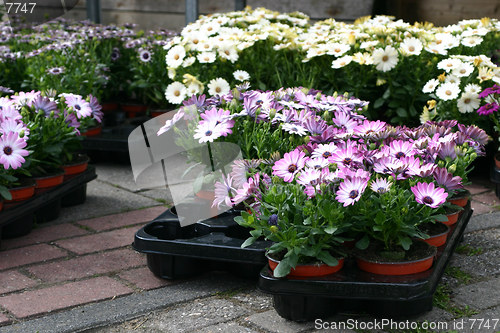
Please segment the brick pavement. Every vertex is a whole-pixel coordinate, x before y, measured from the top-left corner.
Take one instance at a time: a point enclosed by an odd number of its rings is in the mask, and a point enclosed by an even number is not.
[[[182,288],[182,282],[173,282],[156,278],[147,268],[145,255],[135,252],[130,246],[134,234],[140,227],[165,211],[166,206],[157,205],[146,208],[92,218],[38,226],[28,236],[2,241],[0,251],[0,330],[37,318],[48,318],[55,313],[60,313],[90,303],[94,304],[122,298],[128,295],[140,295],[146,291],[161,288],[167,291],[172,288]],[[274,312],[267,296],[255,294],[255,289],[233,295],[208,300],[209,305],[230,307],[226,319],[203,321],[189,323],[207,332],[213,329],[230,331],[234,329],[251,332],[283,332],[307,331],[311,329],[311,324],[295,324],[283,320]],[[477,298],[470,296],[484,293],[485,288],[499,288],[498,271],[488,278],[477,279],[477,284],[461,286],[456,299],[481,310],[493,311],[500,303],[495,295],[487,302],[478,304]],[[475,211],[473,216],[499,211],[500,201],[494,194],[493,187],[486,182],[474,182],[469,188],[472,194],[472,206]],[[498,222],[485,222],[476,233],[481,237],[480,231],[492,227],[500,229]],[[199,308],[201,304],[188,304],[186,308]],[[254,298],[252,302],[244,301],[246,296]],[[263,306],[255,308],[255,302],[261,302]],[[492,250],[498,250],[499,246],[495,243]],[[165,318],[171,318],[176,312],[172,312]]]

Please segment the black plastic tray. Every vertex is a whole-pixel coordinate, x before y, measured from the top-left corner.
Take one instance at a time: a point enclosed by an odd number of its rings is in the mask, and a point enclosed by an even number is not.
[[[445,244],[438,248],[436,259],[432,267],[427,271],[412,275],[388,276],[374,274],[358,270],[354,258],[347,258],[344,266],[339,272],[320,278],[309,278],[279,279],[274,277],[268,265],[261,270],[258,284],[258,288],[266,293],[272,294],[274,298],[274,306],[279,315],[287,319],[295,321],[307,321],[332,315],[338,312],[349,312],[368,313],[381,316],[389,316],[393,317],[414,315],[432,310],[432,299],[438,283],[453,252],[460,240],[464,230],[472,214],[470,201],[453,227]]]
[[[220,270],[229,271],[241,276],[252,277],[256,278],[263,265],[267,262],[265,256],[265,250],[272,243],[265,241],[258,241],[248,248],[241,248],[242,243],[249,237],[249,230],[238,225],[234,220],[237,212],[226,212],[214,218],[207,219],[181,228],[174,208],[168,210],[142,228],[136,233],[133,245],[134,249],[147,255],[148,268],[158,277],[169,279],[174,279],[192,276],[211,270]]]
[[[490,179],[495,185],[495,193],[498,198],[500,198],[500,169],[498,168],[493,164],[491,167],[490,175]]]
[[[95,167],[89,166],[85,172],[71,176],[60,185],[54,188],[39,194],[15,206],[0,211],[0,230],[2,238],[11,238],[26,234],[31,230],[32,223],[35,221],[38,223],[48,221],[57,218],[60,212],[62,206],[68,206],[84,203],[86,196],[86,187],[88,182],[96,178]]]

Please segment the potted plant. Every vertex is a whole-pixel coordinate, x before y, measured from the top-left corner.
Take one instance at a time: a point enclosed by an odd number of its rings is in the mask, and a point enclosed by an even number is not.
[[[494,160],[496,168],[500,170],[500,123],[498,113],[500,106],[500,86],[496,84],[491,87],[485,89],[478,95],[481,100],[481,106],[477,110],[478,114],[483,117],[488,117],[492,121],[493,125],[494,132],[494,136],[496,140],[495,145],[497,151],[494,156]]]

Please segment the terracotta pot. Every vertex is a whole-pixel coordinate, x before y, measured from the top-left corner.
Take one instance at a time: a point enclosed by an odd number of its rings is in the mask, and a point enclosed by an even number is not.
[[[3,207],[3,199],[0,198],[0,211],[2,211]]]
[[[465,207],[466,206],[468,202],[470,197],[470,192],[468,191],[464,191],[466,192],[461,192],[456,195],[453,196],[447,200],[449,202],[453,204],[461,207]]]
[[[154,109],[156,110],[151,110],[150,115],[151,117],[155,117],[163,115],[171,110]]]
[[[100,106],[102,107],[101,111],[103,111],[105,113],[114,111],[118,109],[119,105],[118,103],[114,102],[106,102],[108,103],[104,103]]]
[[[384,262],[378,261],[374,261],[358,256],[356,258],[357,264],[360,269],[367,272],[382,275],[406,275],[419,273],[428,270],[432,266],[434,258],[436,254],[436,248],[432,246],[432,251],[429,249],[430,254],[423,258],[409,261],[390,261]],[[431,247],[428,243],[423,242],[427,247]]]
[[[458,222],[458,218],[460,215],[461,211],[457,211],[446,214],[446,215],[448,219],[447,221],[441,222],[442,223],[449,226],[453,225]]]
[[[66,165],[63,165],[62,167],[64,171],[64,175],[67,176],[78,174],[83,172],[87,169],[89,161],[88,157],[84,155],[81,155],[81,156],[71,163]]]
[[[58,186],[59,185],[63,182],[64,178],[64,170],[59,171],[61,172],[54,173],[49,175],[37,177],[34,177],[35,183],[35,188],[38,189],[47,189]]]
[[[423,241],[430,245],[437,247],[444,245],[446,243],[447,239],[450,229],[447,225],[440,223],[435,225],[439,226],[444,228],[442,228],[443,231],[436,234],[430,235],[429,234],[429,238],[425,239],[423,239]]]
[[[338,272],[342,268],[344,264],[344,258],[339,258],[337,266],[329,266],[325,264],[298,265],[290,271],[290,273],[286,276],[291,277],[316,277],[328,275]],[[280,261],[274,259],[267,256],[268,262],[270,267],[272,271],[276,268]]]
[[[194,194],[199,198],[210,201],[212,201],[215,199],[215,195],[214,191],[205,190],[201,190],[198,192]]]
[[[127,118],[134,118],[145,113],[147,111],[147,107],[146,105],[138,104],[121,104],[121,109],[126,112]]]
[[[25,179],[27,180],[23,180],[19,186],[12,188],[8,189],[12,196],[12,200],[6,200],[5,203],[11,203],[18,202],[26,200],[30,198],[34,195],[35,191],[35,181],[32,179]]]
[[[99,125],[99,126],[92,127],[88,129],[84,132],[81,133],[82,136],[89,137],[100,135],[102,131],[102,126]]]

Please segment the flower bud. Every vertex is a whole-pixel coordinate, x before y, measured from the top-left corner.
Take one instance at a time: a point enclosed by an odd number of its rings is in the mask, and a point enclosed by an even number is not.
[[[273,225],[274,226],[272,226],[268,229],[273,233],[279,232],[277,231],[279,230],[278,227]]]
[[[329,121],[332,119],[332,113],[329,111],[325,111],[322,116],[323,119],[328,122]]]
[[[25,130],[22,130],[19,134],[19,138],[23,138],[25,135]]]
[[[269,119],[271,119],[272,120],[276,115],[277,110],[273,108],[272,108],[269,113]]]
[[[478,156],[476,152],[474,152],[470,155],[471,161],[472,161],[476,159],[477,157]]]
[[[268,224],[271,226],[277,226],[278,224],[278,218],[277,214],[273,214],[269,217]]]
[[[448,172],[452,173],[452,175],[455,171],[456,173],[456,164],[453,164],[448,167]]]
[[[443,160],[439,160],[438,163],[438,167],[442,167],[441,168],[445,166],[445,164]]]
[[[303,139],[304,143],[307,144],[310,142],[310,136],[305,136]]]

